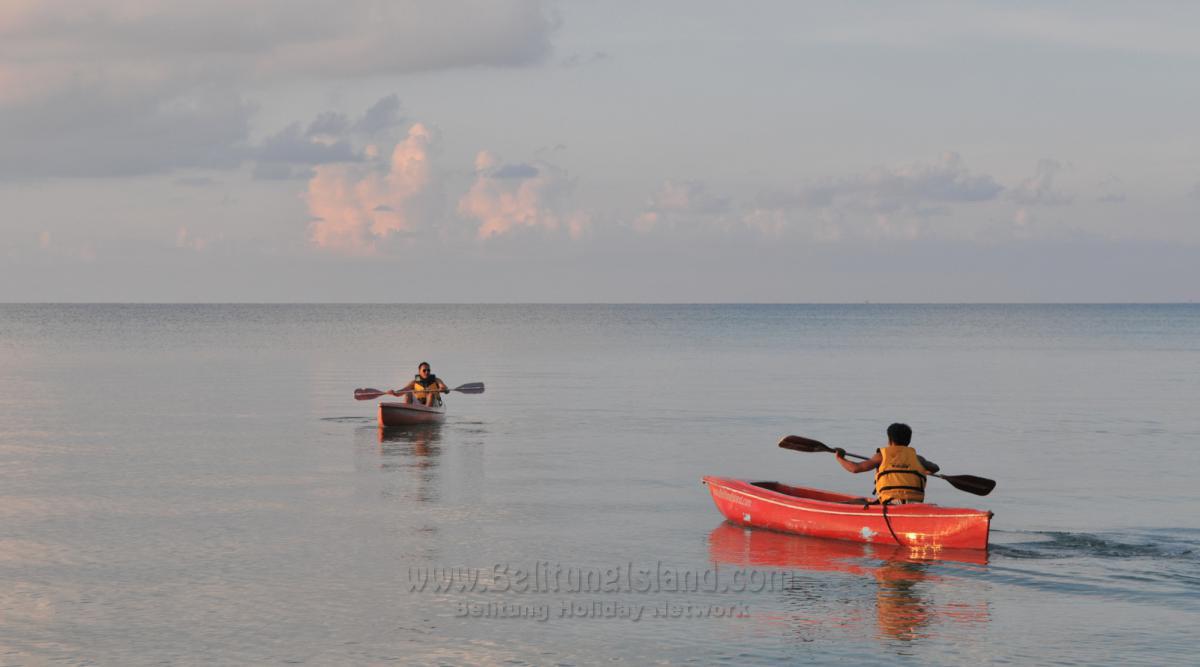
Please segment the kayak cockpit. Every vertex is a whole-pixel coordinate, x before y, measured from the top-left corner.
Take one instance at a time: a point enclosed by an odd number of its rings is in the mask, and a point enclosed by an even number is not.
[[[857,496],[848,495],[808,488],[791,486],[773,481],[760,481],[749,483],[753,486],[784,495],[808,500],[841,503],[857,500]]]

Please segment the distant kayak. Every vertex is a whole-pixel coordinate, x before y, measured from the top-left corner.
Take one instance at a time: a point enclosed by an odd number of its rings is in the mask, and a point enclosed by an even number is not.
[[[443,421],[445,417],[445,404],[430,407],[420,403],[380,402],[378,409],[378,422],[381,427],[390,427],[439,422]]]
[[[883,506],[848,502],[855,500],[855,496],[801,487],[794,487],[775,482],[750,482],[727,478],[707,476],[704,480],[718,509],[733,523],[817,537],[918,548],[987,549],[992,512],[973,509],[944,507],[925,503],[887,506],[885,518]]]

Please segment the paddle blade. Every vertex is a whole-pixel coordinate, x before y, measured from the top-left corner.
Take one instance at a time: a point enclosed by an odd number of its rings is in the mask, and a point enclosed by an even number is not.
[[[816,453],[817,452],[833,452],[833,449],[818,441],[795,435],[789,435],[784,437],[779,441],[778,446],[782,448],[790,449],[795,451]]]
[[[386,392],[371,388],[359,388],[354,391],[355,400],[369,400],[377,398],[386,394]]]
[[[957,489],[980,496],[986,496],[994,489],[997,481],[972,475],[936,475],[936,476],[946,480]]]
[[[479,394],[484,393],[484,383],[480,382],[474,382],[465,384],[455,387],[452,391],[470,394]]]

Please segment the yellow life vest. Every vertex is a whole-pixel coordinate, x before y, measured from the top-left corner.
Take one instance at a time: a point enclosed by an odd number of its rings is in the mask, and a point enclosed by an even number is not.
[[[439,381],[435,375],[432,374],[424,380],[427,384],[423,384],[419,375],[415,376],[413,383],[413,398],[415,401],[424,402],[428,391],[437,389]],[[441,404],[440,392],[435,398],[435,403]]]
[[[879,450],[881,457],[881,461],[876,471],[875,480],[875,496],[881,502],[923,502],[927,472],[921,464],[915,451],[910,446],[890,445]]]

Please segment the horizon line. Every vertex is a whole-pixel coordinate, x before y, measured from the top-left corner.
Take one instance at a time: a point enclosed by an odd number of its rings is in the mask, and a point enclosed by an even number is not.
[[[827,305],[858,306],[868,305],[949,306],[1043,305],[1047,306],[1118,305],[1197,305],[1195,301],[955,301],[821,301],[799,302],[765,301],[727,302],[682,301],[678,302],[662,301],[581,301],[575,302],[553,301],[505,301],[387,302],[365,301],[36,301],[0,301],[0,306],[95,305],[307,305],[341,306],[350,305],[373,306],[531,306],[535,305],[556,306],[797,306],[823,306]]]

